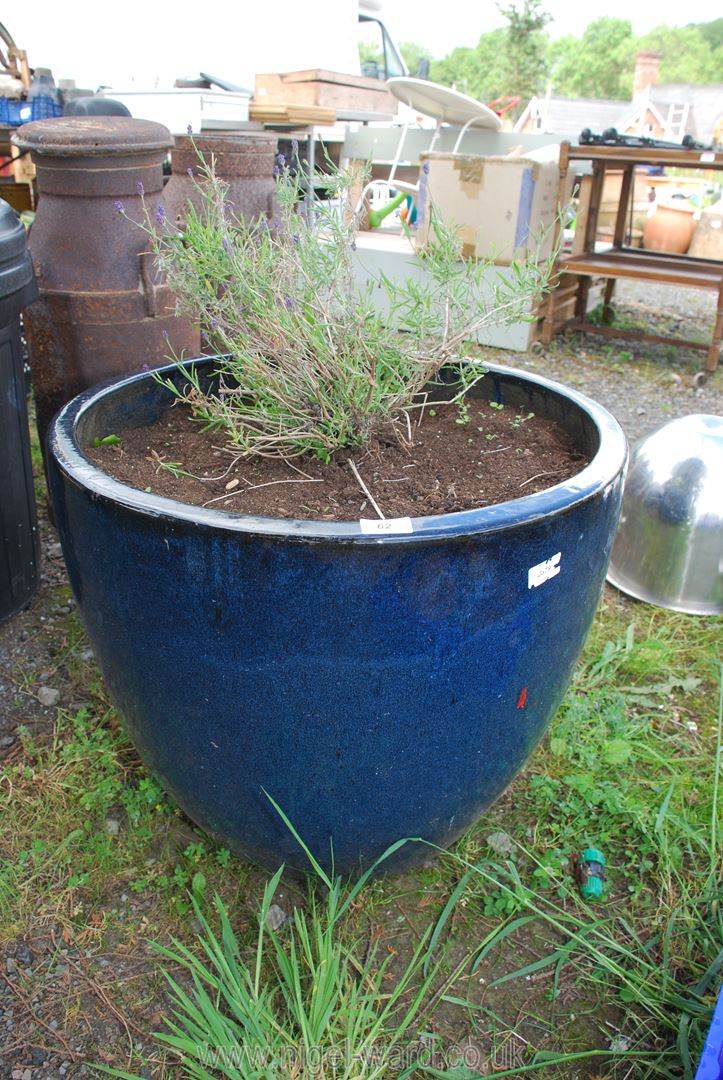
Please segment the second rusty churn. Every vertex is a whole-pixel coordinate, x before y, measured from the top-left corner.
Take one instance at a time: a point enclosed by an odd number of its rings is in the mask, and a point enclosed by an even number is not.
[[[241,135],[209,133],[193,136],[176,136],[172,156],[172,175],[163,193],[169,222],[177,227],[182,227],[189,202],[197,213],[201,213],[203,200],[197,181],[204,171],[204,164],[213,162],[215,175],[228,186],[226,203],[237,217],[253,220],[261,216],[271,222],[276,212],[276,184],[274,179],[277,145],[277,135],[252,132]]]
[[[38,428],[43,448],[48,424],[56,411],[81,390],[114,376],[161,364],[171,354],[199,355],[199,330],[175,315],[175,299],[159,276],[145,233],[126,218],[143,221],[144,207],[152,216],[162,200],[164,159],[173,142],[169,131],[162,124],[120,116],[79,116],[32,122],[21,127],[12,140],[22,150],[30,150],[37,173],[39,203],[29,242],[41,298],[26,314],[25,325],[35,393]]]

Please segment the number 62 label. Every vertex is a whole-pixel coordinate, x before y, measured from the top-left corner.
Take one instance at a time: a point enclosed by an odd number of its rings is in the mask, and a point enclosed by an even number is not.
[[[361,532],[365,534],[374,535],[384,535],[404,533],[413,533],[412,521],[410,517],[404,517],[395,519],[360,519],[359,523]]]

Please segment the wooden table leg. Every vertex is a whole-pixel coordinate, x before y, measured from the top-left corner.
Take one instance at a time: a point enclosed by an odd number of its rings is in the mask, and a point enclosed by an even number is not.
[[[603,323],[610,325],[614,320],[614,312],[611,304],[615,289],[617,279],[613,278],[608,278],[606,282],[603,299],[602,318]]]
[[[712,372],[716,370],[719,360],[721,345],[721,341],[723,338],[723,279],[722,277],[718,295],[717,313],[711,345],[707,355],[706,366],[706,372]]]
[[[578,291],[575,308],[575,320],[581,322],[586,322],[586,315],[589,291],[591,282],[589,277],[580,275]]]
[[[552,246],[556,253],[551,273],[551,280],[553,284],[544,306],[544,316],[542,325],[541,338],[543,344],[550,344],[554,335],[556,298],[555,293],[559,275],[560,253],[563,241],[562,207],[568,168],[568,157],[570,146],[569,142],[563,142],[560,146],[558,181],[558,200],[557,207],[558,213],[553,227]]]
[[[631,164],[625,167],[623,174],[613,239],[613,246],[618,249],[624,244],[627,214],[634,174],[634,165]]]

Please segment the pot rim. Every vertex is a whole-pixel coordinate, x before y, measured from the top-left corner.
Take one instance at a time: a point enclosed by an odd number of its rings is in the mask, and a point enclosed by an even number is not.
[[[179,520],[192,525],[241,534],[256,534],[298,541],[336,541],[344,543],[410,543],[515,528],[569,510],[604,491],[625,468],[628,454],[627,440],[617,420],[607,409],[575,390],[539,375],[506,366],[484,363],[489,374],[529,383],[567,400],[587,415],[598,431],[599,447],[588,465],[572,477],[543,491],[476,509],[411,518],[389,519],[391,530],[382,534],[363,530],[359,520],[330,521],[274,518],[193,505],[132,487],[110,476],[91,462],[83,452],[74,434],[83,416],[119,388],[148,380],[156,373],[167,375],[177,371],[176,363],[151,370],[122,376],[85,391],[66,404],[52,421],[48,434],[48,453],[70,482],[91,492],[96,499],[117,503],[126,510],[157,519]],[[202,357],[185,363],[211,362],[215,357]]]

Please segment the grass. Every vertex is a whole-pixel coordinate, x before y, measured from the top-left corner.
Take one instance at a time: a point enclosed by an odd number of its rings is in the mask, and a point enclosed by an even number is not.
[[[82,1058],[132,1075],[175,1076],[252,1076],[229,1062],[183,1067],[173,1063],[179,1039],[213,1045],[234,1041],[255,1015],[262,1044],[299,1060],[302,1045],[372,1047],[370,1071],[342,1071],[343,1057],[328,1075],[369,1076],[474,1076],[466,1062],[489,1062],[498,1075],[561,1077],[692,1077],[723,972],[723,918],[721,910],[721,619],[688,617],[631,603],[610,593],[600,609],[575,679],[543,745],[504,797],[436,864],[400,877],[298,892],[276,877],[269,881],[191,827],[140,764],[112,711],[74,613],[45,629],[52,671],[63,676],[79,706],[58,709],[50,726],[22,734],[0,780],[0,938],[12,956],[18,942],[53,936],[55,947],[19,985],[18,1009],[47,993],[43,981],[70,949],[69,973],[85,980],[47,1002],[67,1043],[83,1045]],[[603,849],[609,868],[605,900],[590,907],[582,901],[570,872],[570,856],[589,845]],[[102,992],[125,1020],[110,1042],[82,1023],[95,1006],[102,1013]],[[33,672],[16,671],[17,701],[29,700],[38,686]],[[267,929],[265,917],[272,899],[289,915],[283,927]],[[161,954],[148,954],[148,940],[160,942]],[[105,978],[96,964],[114,958]],[[37,1036],[57,1050],[44,1027]],[[146,990],[138,1007],[138,977]],[[162,966],[172,979],[163,989]]]

